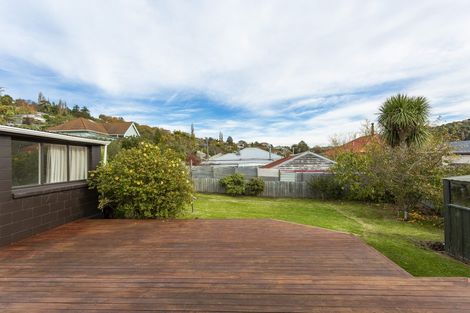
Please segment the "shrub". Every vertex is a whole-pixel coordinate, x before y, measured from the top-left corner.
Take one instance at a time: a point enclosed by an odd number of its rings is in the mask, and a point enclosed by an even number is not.
[[[116,216],[130,218],[166,218],[175,217],[183,211],[186,204],[191,203],[192,193],[192,185],[189,179],[188,169],[172,150],[161,151],[157,146],[146,143],[141,143],[136,147],[122,150],[106,165],[101,165],[89,175],[89,187],[97,190],[99,195],[99,208],[103,210],[111,208]]]
[[[245,177],[241,174],[236,173],[232,175],[224,177],[224,178],[220,180],[220,184],[225,188],[226,193],[233,196],[242,195],[245,193],[246,186],[244,178]]]
[[[249,195],[257,196],[263,192],[264,190],[265,185],[264,180],[258,177],[253,177],[246,185],[246,194]]]
[[[149,140],[143,137],[123,137],[125,138],[120,138],[112,141],[108,146],[107,150],[108,154],[108,160],[113,160],[116,155],[122,150],[134,148],[138,147],[141,143],[146,143],[150,144]]]
[[[378,145],[369,145],[367,149],[364,153],[359,153],[347,152],[340,154],[337,158],[337,162],[332,169],[336,180],[347,192],[343,195],[352,200],[379,202],[393,201],[387,188],[387,177],[388,165],[390,164],[385,157],[383,147]]]
[[[432,134],[425,143],[419,146],[411,146],[401,145],[393,148],[389,146],[379,144],[369,145],[364,153],[346,153],[338,157],[337,162],[332,169],[339,181],[346,187],[351,198],[359,200],[386,201],[394,202],[403,211],[406,220],[407,213],[415,209],[425,213],[422,206],[423,202],[430,203],[434,214],[439,214],[442,208],[442,178],[456,171],[444,162],[451,154],[445,139],[438,134]],[[465,168],[459,173],[465,173]]]
[[[311,179],[308,183],[311,189],[315,193],[319,193],[322,200],[329,199],[338,199],[342,198],[343,194],[343,188],[341,184],[337,181],[333,175],[319,175],[311,178]]]

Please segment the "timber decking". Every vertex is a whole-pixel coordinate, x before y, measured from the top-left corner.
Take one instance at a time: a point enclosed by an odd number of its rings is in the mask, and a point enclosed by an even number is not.
[[[470,312],[470,288],[467,278],[414,278],[376,251],[352,235],[284,222],[269,220],[221,220],[159,221],[103,220],[89,219],[71,223],[0,249],[0,312],[57,312],[66,310],[107,312],[112,311],[273,312]]]

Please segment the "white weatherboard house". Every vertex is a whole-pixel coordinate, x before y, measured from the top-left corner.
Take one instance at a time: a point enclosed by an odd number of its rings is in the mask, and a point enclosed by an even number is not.
[[[201,163],[201,165],[220,166],[256,167],[265,165],[273,161],[278,160],[283,157],[274,153],[257,148],[246,148],[234,153],[229,153],[212,157],[208,160]]]
[[[268,177],[279,177],[280,181],[296,181],[297,173],[321,174],[328,173],[331,167],[335,162],[325,157],[310,151],[305,152],[290,156],[277,160],[265,165],[258,169],[258,175]]]

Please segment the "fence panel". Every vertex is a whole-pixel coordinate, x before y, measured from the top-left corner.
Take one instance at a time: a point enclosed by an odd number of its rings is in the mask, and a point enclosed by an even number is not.
[[[195,178],[213,178],[213,174],[212,167],[204,166],[193,166],[191,170],[192,172],[192,177]]]
[[[254,177],[257,177],[257,168],[255,167],[238,167],[236,168],[235,169],[235,173],[238,173],[244,175],[245,179],[250,179]]]
[[[194,187],[197,192],[206,193],[224,193],[225,191],[223,187],[220,184],[218,179],[208,178],[195,178],[194,177],[193,182]]]
[[[444,179],[444,200],[445,206],[444,210],[445,230],[445,248],[448,253],[459,259],[470,261],[470,176],[461,176]]]
[[[271,181],[265,181],[265,188],[263,192],[260,196],[264,197],[281,198],[314,198],[317,196],[309,187],[308,183],[304,182],[293,182]],[[197,192],[206,193],[225,193],[224,187],[220,186],[219,179],[209,178],[193,178],[194,187]]]
[[[235,168],[233,167],[212,167],[213,171],[213,176],[212,178],[220,179],[231,175],[235,173]]]

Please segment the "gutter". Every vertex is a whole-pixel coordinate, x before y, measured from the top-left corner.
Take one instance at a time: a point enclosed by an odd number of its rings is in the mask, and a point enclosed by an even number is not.
[[[19,135],[40,138],[47,138],[65,141],[72,142],[88,143],[91,144],[105,146],[109,145],[112,142],[108,141],[99,140],[68,135],[52,133],[50,132],[40,131],[14,127],[0,125],[0,133]]]

